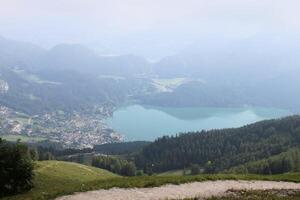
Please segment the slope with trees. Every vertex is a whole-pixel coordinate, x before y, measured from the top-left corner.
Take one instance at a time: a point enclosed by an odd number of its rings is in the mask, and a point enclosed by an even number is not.
[[[293,148],[285,152],[284,152],[278,155],[272,156],[268,158],[257,161],[249,162],[239,166],[231,168],[231,169],[226,172],[228,173],[241,173],[245,174],[249,173],[256,174],[280,174],[288,172],[299,172],[300,170],[300,149],[298,148]]]
[[[138,168],[142,168],[146,171],[160,172],[188,167],[192,164],[198,164],[208,172],[219,172],[247,162],[260,160],[287,151],[291,148],[300,146],[300,116],[292,116],[287,118],[272,120],[268,120],[256,123],[239,128],[205,131],[182,134],[170,137],[166,136],[158,139],[150,145],[146,146],[136,158],[136,164]]]

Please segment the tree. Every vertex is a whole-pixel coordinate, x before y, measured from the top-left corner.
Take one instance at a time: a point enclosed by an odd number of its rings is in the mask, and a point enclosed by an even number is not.
[[[92,160],[92,166],[108,170],[114,173],[115,173],[126,176],[135,176],[136,172],[136,168],[134,164],[134,163],[129,162],[126,160],[114,157],[108,156],[94,156]]]
[[[214,172],[213,165],[211,161],[208,161],[205,165],[205,173],[213,173]]]
[[[122,167],[120,163],[121,162],[116,161],[112,167],[113,172],[119,174],[120,174]]]
[[[51,154],[53,153],[47,152],[45,155],[45,160],[53,160],[54,158],[55,157]]]
[[[191,174],[194,175],[200,174],[200,166],[198,164],[194,164],[192,165],[191,166]]]
[[[295,167],[293,165],[293,160],[289,157],[285,157],[284,159],[283,157],[282,164],[282,172],[287,172],[292,171]]]
[[[15,144],[11,144],[4,141],[0,139],[0,187],[1,189],[0,196],[15,194],[29,189],[32,187],[33,169],[33,165],[28,149],[25,145],[20,144],[19,142]]]
[[[127,176],[135,176],[136,172],[136,168],[134,164],[132,163],[126,163],[122,169],[122,175]]]
[[[137,176],[143,176],[144,174],[143,170],[138,170],[136,173]]]
[[[31,159],[34,161],[40,160],[39,159],[39,155],[37,149],[30,149],[29,151]]]

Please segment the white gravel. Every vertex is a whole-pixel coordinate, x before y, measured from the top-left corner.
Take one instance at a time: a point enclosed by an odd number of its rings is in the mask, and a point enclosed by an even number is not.
[[[178,185],[165,185],[160,187],[148,188],[136,188],[128,189],[114,188],[106,190],[88,191],[90,192],[77,193],[73,195],[65,196],[55,199],[58,200],[140,200],[179,199],[196,197],[203,198],[208,198],[214,196],[224,196],[228,190],[258,190],[281,189],[296,189],[300,190],[300,184],[287,182],[259,181],[243,181],[226,180],[222,181],[213,181],[197,182]]]

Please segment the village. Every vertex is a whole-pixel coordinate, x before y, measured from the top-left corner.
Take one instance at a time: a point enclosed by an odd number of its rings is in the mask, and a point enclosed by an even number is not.
[[[47,140],[60,143],[67,148],[92,148],[96,144],[102,144],[106,143],[119,142],[123,141],[123,137],[118,133],[114,132],[114,130],[107,126],[104,119],[110,114],[110,112],[102,108],[93,114],[71,113],[65,113],[61,111],[31,116],[21,113],[16,112],[4,106],[0,106],[0,135],[9,135],[26,137],[26,141],[36,141],[36,137],[40,140]]]

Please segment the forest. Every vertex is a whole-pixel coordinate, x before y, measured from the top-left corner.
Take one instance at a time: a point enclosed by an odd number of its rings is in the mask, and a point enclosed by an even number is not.
[[[134,141],[132,142],[113,143],[109,143],[100,145],[94,145],[94,148],[93,148],[95,152],[104,154],[113,155],[129,154],[135,152],[140,151],[142,148],[151,143],[152,142],[142,141]]]
[[[239,128],[204,131],[181,134],[174,136],[165,136],[158,139],[149,145],[145,146],[141,152],[135,158],[135,162],[138,168],[142,169],[147,173],[169,171],[167,170],[183,169],[189,167],[193,164],[197,164],[207,173],[215,173],[224,171],[236,166],[251,162],[262,160],[282,153],[288,151],[292,148],[299,147],[300,143],[300,116],[292,116],[280,119],[268,120],[259,122]],[[287,170],[278,170],[282,172]],[[257,172],[262,173],[259,169]]]
[[[135,176],[136,174],[136,168],[134,164],[123,159],[118,158],[114,157],[106,156],[94,156],[92,160],[92,166],[100,168],[105,169],[114,173],[119,174],[125,176]]]
[[[264,175],[273,174],[280,174],[288,172],[299,172],[300,170],[300,149],[298,148],[293,148],[285,152],[281,153],[281,154],[269,157],[269,158],[247,163],[236,167],[234,167],[227,171],[227,173],[241,173],[245,174],[249,173],[254,174],[266,174]]]

